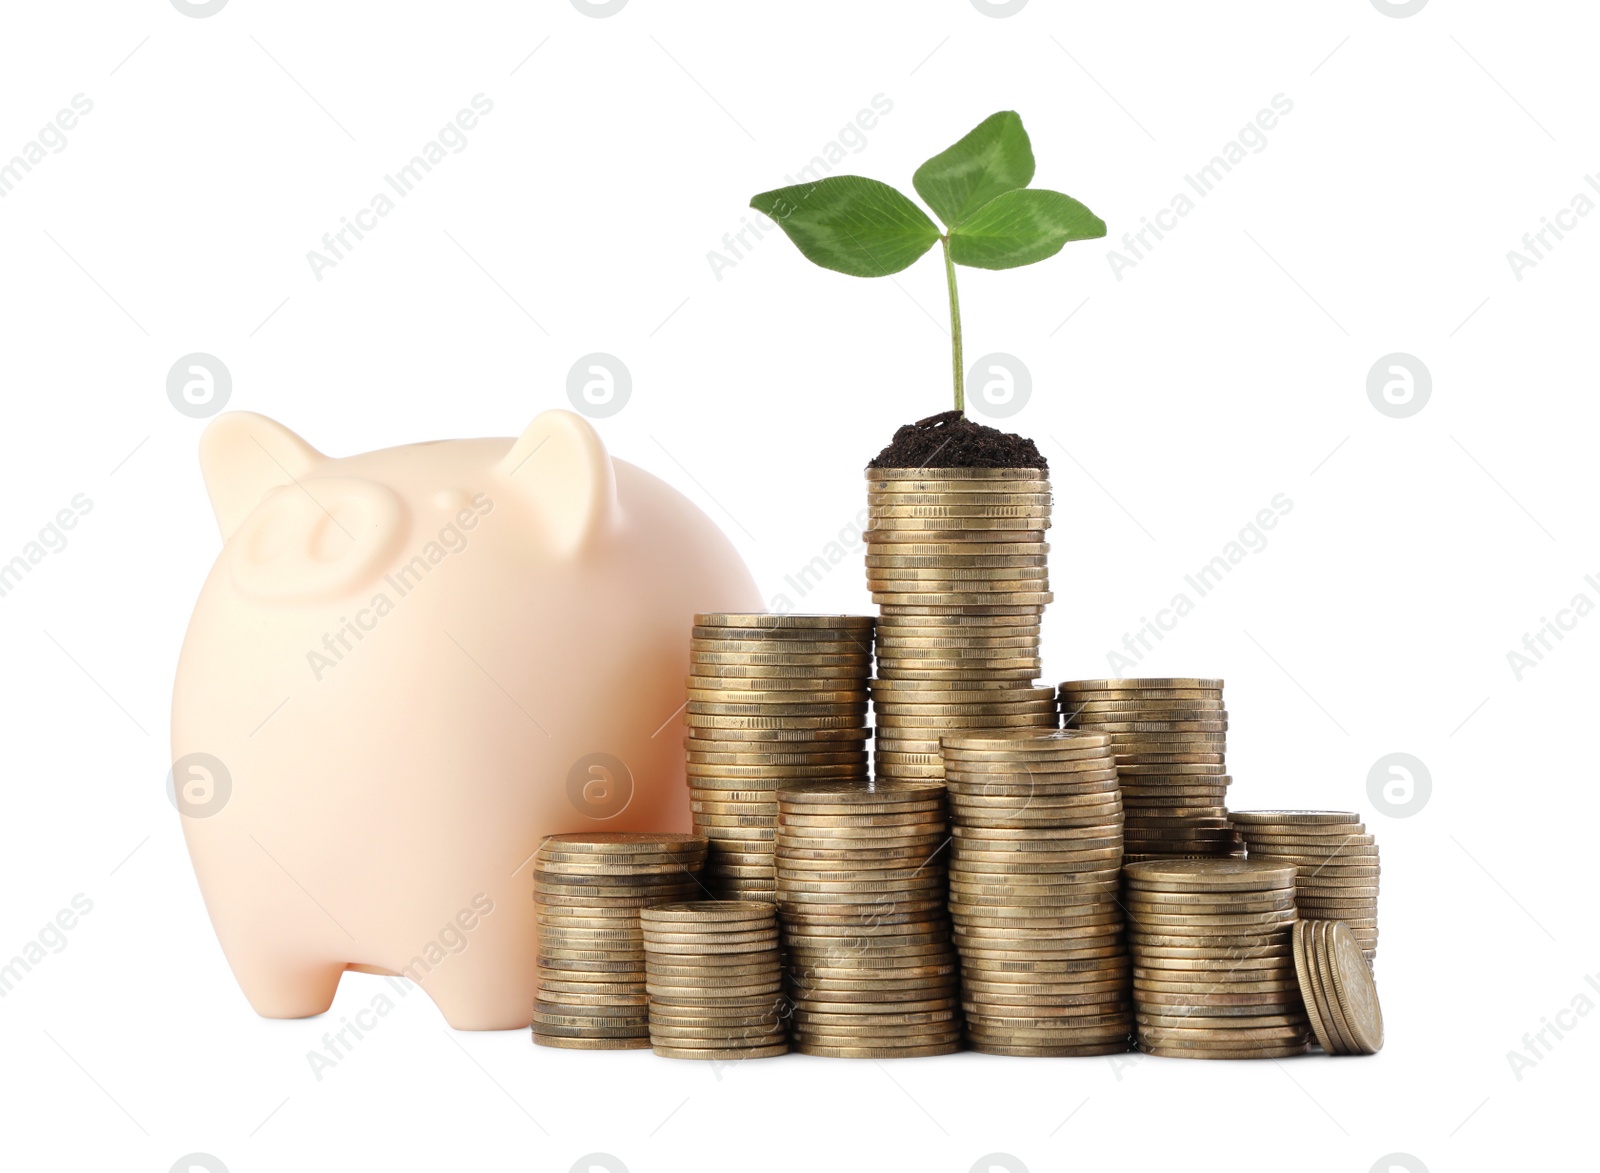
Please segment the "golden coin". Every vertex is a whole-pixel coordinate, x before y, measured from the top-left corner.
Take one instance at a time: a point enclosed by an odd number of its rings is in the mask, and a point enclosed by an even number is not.
[[[1143,964],[1157,965],[1163,959],[1207,959],[1223,961],[1290,957],[1291,947],[1287,940],[1260,945],[1241,945],[1218,947],[1146,944],[1130,934],[1130,941],[1134,958]]]
[[[1123,871],[1130,887],[1160,892],[1211,891],[1244,891],[1291,887],[1295,879],[1294,868],[1239,860],[1171,860],[1128,864]]]
[[[693,621],[696,626],[715,627],[736,627],[756,629],[771,629],[818,628],[859,631],[872,629],[875,620],[870,616],[836,614],[760,613],[702,613],[695,615]]]
[[[1153,678],[1138,678],[1063,681],[1059,687],[1064,691],[1139,691],[1145,689],[1165,690],[1174,689],[1199,689],[1213,691],[1221,690],[1225,685],[1222,679],[1188,678]]]
[[[534,1020],[532,1026],[536,1039],[541,1041],[553,1038],[609,1038],[614,1039],[648,1037],[648,1023],[624,1026],[578,1025],[563,1025]]]
[[[790,676],[809,675],[830,680],[870,674],[872,655],[865,651],[851,655],[799,654],[790,652],[774,653],[693,651],[691,655],[691,667],[697,676],[747,675],[752,676],[785,675]]]
[[[937,832],[944,824],[944,814],[937,806],[902,813],[871,813],[867,815],[803,815],[793,808],[778,810],[778,826],[786,832],[791,829],[801,835],[837,834],[844,839],[873,839],[879,835],[905,835],[921,829]]]
[[[691,700],[715,700],[724,694],[745,692],[760,694],[760,699],[782,703],[788,701],[827,701],[838,702],[855,700],[865,692],[865,680],[869,674],[865,670],[825,674],[807,667],[795,674],[764,674],[766,669],[755,667],[745,672],[737,665],[692,665],[699,673],[683,678]],[[698,697],[693,693],[707,691],[717,694],[711,697]],[[723,668],[733,669],[726,673],[718,673]]]
[[[876,571],[917,570],[946,571],[977,570],[1045,570],[1048,566],[1048,556],[1044,554],[988,554],[954,553],[917,555],[894,552],[898,547],[881,546],[879,551],[866,556],[865,563],[869,573]]]
[[[651,1045],[648,1035],[615,1038],[579,1037],[561,1037],[550,1035],[543,1035],[536,1029],[531,1032],[535,1043],[544,1046],[568,1049],[595,1050],[614,1049],[648,1049]]]
[[[698,700],[691,697],[686,707],[687,720],[692,724],[695,717],[706,716],[727,719],[756,720],[754,727],[786,726],[793,728],[806,727],[806,722],[822,722],[818,728],[861,727],[867,714],[867,702],[863,699],[840,702],[816,702],[808,700],[779,703],[754,702],[723,700]]]
[[[702,958],[684,958],[680,956],[653,955],[645,958],[645,978],[647,982],[669,985],[710,980],[730,984],[739,982],[760,983],[772,980],[774,971],[770,949],[767,954],[751,960],[733,954],[709,955]]]
[[[792,830],[778,839],[777,846],[785,858],[837,859],[843,861],[868,857],[859,855],[845,854],[834,856],[813,853],[890,850],[906,849],[910,851],[921,848],[931,859],[944,845],[948,835],[940,832],[875,839],[870,848],[850,848],[843,845],[838,838],[827,836],[800,836]]]
[[[1138,1048],[1142,1052],[1157,1057],[1225,1060],[1230,1059],[1271,1059],[1291,1057],[1306,1053],[1306,1044],[1295,1044],[1246,1048],[1203,1048],[1195,1046],[1185,1047],[1172,1044],[1157,1044],[1140,1042]]]
[[[865,705],[858,716],[851,705],[838,714],[796,715],[753,713],[738,713],[720,714],[696,711],[696,706],[690,705],[685,715],[685,724],[690,727],[692,736],[726,736],[732,734],[775,734],[803,739],[806,732],[835,733],[852,738],[865,731]]]
[[[883,713],[878,716],[878,741],[931,740],[936,752],[941,737],[976,726],[1025,730],[1053,728],[1053,715],[1050,711],[1010,713],[1001,711],[968,715]]]
[[[1317,922],[1315,934],[1319,949],[1328,955],[1326,972],[1330,975],[1335,1017],[1352,1051],[1359,1054],[1375,1054],[1383,1045],[1383,1019],[1370,969],[1359,944],[1349,928],[1341,922]]]
[[[1238,822],[1267,827],[1279,825],[1297,825],[1311,827],[1332,827],[1345,824],[1361,824],[1361,817],[1353,812],[1301,810],[1248,810],[1230,812],[1231,816]]]
[[[974,493],[963,489],[929,493],[867,493],[867,511],[871,517],[1006,517],[1049,514],[1051,505],[1051,494],[1046,491],[1024,491],[1016,493]],[[962,496],[970,496],[971,501],[962,501]]]
[[[777,909],[774,903],[766,901],[697,899],[654,905],[639,912],[641,930],[656,933],[702,933],[713,934],[725,931],[747,931],[747,926],[768,926],[777,924]]]
[[[991,645],[987,643],[962,642],[958,647],[942,648],[910,648],[893,645],[878,648],[877,662],[881,667],[896,664],[930,664],[935,667],[985,666],[1005,664],[1006,659],[1037,659],[1041,649],[1037,639],[1020,640],[1012,645]],[[1053,696],[1045,695],[1046,691],[1029,685],[1029,689],[1052,704],[1059,704]],[[894,679],[880,675],[880,679]]]
[[[672,940],[646,936],[643,943],[645,957],[686,955],[700,957],[728,954],[746,955],[777,949],[778,931],[775,926],[765,930],[756,930],[746,933],[727,933],[722,939]]]
[[[1296,1010],[1266,1015],[1213,1017],[1183,1013],[1167,1014],[1136,1007],[1134,1018],[1137,1023],[1160,1028],[1202,1028],[1220,1031],[1283,1027],[1297,1027],[1302,1031],[1307,1030],[1307,1018]]]
[[[1295,968],[1304,1007],[1311,1026],[1319,1043],[1328,1055],[1342,1053],[1342,1040],[1334,1035],[1330,1022],[1330,1016],[1323,1004],[1323,993],[1314,955],[1315,946],[1311,939],[1314,921],[1301,921],[1296,926],[1292,937]]]
[[[753,663],[745,656],[729,662],[707,662],[698,658],[691,663],[692,676],[687,678],[693,688],[740,688],[762,690],[822,689],[827,690],[851,689],[871,675],[870,657],[863,657],[851,664],[821,665],[811,662]]]
[[[859,762],[844,762],[813,765],[758,766],[695,762],[686,764],[686,775],[693,786],[707,789],[720,788],[745,789],[755,780],[785,784],[805,780],[864,780],[865,767]]]
[[[625,853],[647,850],[654,852],[671,852],[692,851],[703,847],[703,841],[691,834],[663,832],[582,832],[550,835],[541,840],[541,848],[548,845],[554,849],[597,853]]]
[[[1076,698],[1062,698],[1062,711],[1077,717],[1093,715],[1107,715],[1114,720],[1131,720],[1147,718],[1158,720],[1191,719],[1196,720],[1217,719],[1217,715],[1226,712],[1222,702],[1180,701],[1129,702],[1125,701],[1086,701]]]
[[[683,1047],[663,1045],[653,1045],[651,1049],[659,1057],[690,1060],[726,1060],[730,1061],[770,1057],[788,1053],[789,1049],[787,1042],[779,1041],[769,1045],[710,1047]]]
[[[980,589],[976,587],[960,587],[964,583],[1042,583],[1048,579],[1048,569],[1046,565],[1023,566],[889,566],[868,564],[867,579],[869,585],[874,583],[925,582],[948,584],[959,589]],[[881,556],[874,561],[883,561]]]
[[[1084,714],[1070,719],[1070,723],[1094,732],[1107,733],[1156,733],[1169,732],[1222,733],[1228,729],[1227,719],[1186,720],[1100,720],[1097,713],[1094,720],[1085,720],[1090,715]]]
[[[758,644],[757,650],[778,651],[791,647],[803,648],[813,646],[844,652],[870,651],[874,637],[871,629],[762,629],[697,626],[691,628],[690,639],[706,644]]]
[[[1142,1022],[1139,1027],[1142,1037],[1152,1043],[1181,1042],[1198,1042],[1215,1047],[1220,1042],[1226,1047],[1249,1047],[1255,1043],[1306,1043],[1306,1026],[1267,1026],[1233,1027],[1225,1032],[1210,1026],[1155,1026]]]
[[[911,490],[896,484],[883,489],[868,487],[868,505],[908,507],[921,504],[1022,506],[1050,505],[1053,495],[1047,486],[1040,483],[1024,482],[1019,485],[1003,485],[993,490],[972,488],[968,486],[948,487],[930,487]]]
[[[1141,704],[1174,701],[1219,701],[1222,696],[1222,689],[1152,689],[1133,692],[1126,690],[1107,690],[1077,689],[1061,686],[1058,690],[1063,697],[1069,697],[1075,702],[1095,702],[1104,701],[1128,704]]]
[[[951,735],[945,739],[947,749],[964,760],[976,762],[1053,761],[1068,762],[1084,756],[1102,758],[1108,756],[1109,740],[1095,733],[1060,729],[1053,729],[1030,734],[997,734],[988,732]]]
[[[818,803],[832,806],[859,802],[869,804],[891,803],[896,801],[920,802],[942,796],[944,789],[941,783],[873,783],[851,784],[814,782],[788,784],[778,791],[780,804],[786,809],[798,810],[807,804]]]
[[[1291,889],[1269,889],[1264,891],[1222,892],[1149,892],[1130,887],[1124,896],[1124,906],[1145,910],[1157,915],[1209,915],[1232,916],[1288,910],[1292,912],[1295,906],[1295,892]]]
[[[715,748],[721,746],[743,746],[755,750],[771,750],[812,746],[846,747],[863,742],[870,736],[870,731],[862,725],[829,728],[793,727],[756,728],[697,725],[686,726],[686,741],[702,748]]]
[[[865,758],[865,748],[852,748],[800,751],[753,752],[734,749],[689,749],[686,754],[686,761],[693,764],[720,765],[823,765],[859,762]]]

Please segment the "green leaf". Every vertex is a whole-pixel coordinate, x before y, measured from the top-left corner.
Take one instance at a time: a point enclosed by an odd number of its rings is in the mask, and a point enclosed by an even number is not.
[[[806,257],[822,267],[855,276],[874,277],[897,273],[912,264],[941,238],[937,226],[914,202],[887,184],[860,176],[839,176],[758,194],[751,201],[751,206],[775,220]]]
[[[913,177],[914,188],[947,226],[954,227],[1002,193],[1026,187],[1034,175],[1035,163],[1029,139],[1018,114],[1008,110],[991,115],[954,145],[920,165]]]
[[[1082,203],[1062,193],[1034,188],[1007,192],[995,197],[949,233],[951,258],[956,264],[987,269],[1006,269],[1030,264],[1055,255],[1067,241],[1105,237],[1107,225]]]

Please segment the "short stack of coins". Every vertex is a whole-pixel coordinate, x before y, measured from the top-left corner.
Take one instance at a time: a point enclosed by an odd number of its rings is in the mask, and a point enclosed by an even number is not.
[[[1370,967],[1361,947],[1351,929],[1341,921],[1303,920],[1296,922],[1293,938],[1295,963],[1302,997],[1318,1042],[1328,1055],[1354,1054],[1372,1055],[1382,1048],[1384,1037],[1383,1017]]]
[[[650,1042],[657,1055],[670,1058],[734,1060],[786,1053],[787,1004],[783,996],[776,909],[772,903],[743,901],[692,901],[648,907],[640,911],[649,1001]]]
[[[1370,967],[1375,958],[1378,935],[1377,905],[1380,868],[1378,847],[1358,815],[1350,811],[1232,811],[1230,819],[1243,837],[1249,858],[1297,866],[1296,890],[1299,913],[1305,919],[1343,922],[1359,942]]]
[[[867,774],[867,685],[872,663],[873,619],[869,616],[717,613],[696,615],[691,642],[691,670],[685,714],[688,781],[695,829],[711,842],[705,875],[716,895],[731,899],[774,900],[775,788],[792,781],[866,778]]]
[[[960,1050],[962,1035],[955,956],[946,908],[945,844],[947,836],[945,789],[942,782],[928,780],[871,783],[799,783],[778,790],[777,886],[792,1013],[791,1033],[795,1049],[813,1055],[881,1058],[943,1054]]]
[[[879,609],[877,678],[873,681],[877,778],[941,777],[940,736],[965,729],[1057,726],[1052,690],[1032,686],[1040,670],[1040,622],[1049,593],[1045,531],[1050,525],[1051,496],[1047,470],[1031,468],[868,468],[867,578]]]
[[[969,1047],[986,1053],[1031,1056],[1101,1055],[1127,1051],[1132,1030],[1128,956],[1117,889],[1122,860],[1122,807],[1108,736],[1067,730],[945,737],[943,751],[952,833],[949,906],[962,968],[962,991]]]
[[[1136,1034],[1140,1049],[1156,1055],[1187,1058],[1279,1058],[1306,1052],[1311,1034],[1294,961],[1295,868],[1236,859],[1173,859],[1125,864],[1123,902],[1127,917],[1133,967]]]
[[[1060,685],[1060,705],[1066,726],[1106,734],[1111,738],[1121,784],[1126,819],[1125,850],[1127,860],[1242,855],[1242,843],[1227,817],[1225,794],[1230,781],[1226,765],[1227,718],[1220,679],[1147,678],[1066,681]]]
[[[658,903],[685,900],[702,892],[697,875],[705,860],[707,845],[703,838],[687,834],[610,832],[552,835],[541,841],[532,865],[537,919],[539,981],[532,1014],[532,1037],[541,1045],[577,1049],[617,1049],[650,1047],[650,1025],[639,909]]]

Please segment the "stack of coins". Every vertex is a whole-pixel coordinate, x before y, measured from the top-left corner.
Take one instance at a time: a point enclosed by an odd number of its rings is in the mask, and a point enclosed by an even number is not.
[[[792,1014],[791,1030],[796,1050],[815,1055],[880,1058],[942,1054],[960,1050],[962,1029],[957,990],[956,960],[946,909],[945,843],[947,838],[945,786],[936,780],[865,784],[801,783],[778,790],[777,884]]]
[[[1326,1054],[1374,1054],[1382,1048],[1384,1035],[1382,1013],[1372,975],[1357,939],[1343,922],[1320,920],[1302,920],[1295,925],[1293,944],[1299,986],[1310,1021],[1319,1042]]]
[[[1318,811],[1240,811],[1229,816],[1245,841],[1249,858],[1296,865],[1297,907],[1302,918],[1342,921],[1358,940],[1369,965],[1375,960],[1378,935],[1377,905],[1380,867],[1378,847],[1357,814],[1350,812]]]
[[[1306,1052],[1311,1032],[1300,991],[1292,945],[1295,920],[1295,868],[1228,858],[1136,862],[1124,866],[1124,899],[1132,957],[1137,1039],[1141,1050],[1157,1055],[1191,1058],[1278,1058]]]
[[[1225,761],[1227,720],[1220,679],[1146,678],[1067,681],[1060,685],[1061,710],[1067,727],[1105,733],[1112,738],[1126,814],[1125,847],[1127,860],[1242,855],[1242,843],[1226,817],[1225,792],[1230,782]]]
[[[1046,530],[1050,523],[1051,496],[1046,470],[1028,468],[867,469],[870,526],[866,533],[868,584],[880,608],[877,678],[873,683],[877,742],[876,773],[882,779],[942,776],[938,742],[943,733],[974,728],[1056,726],[1051,690],[1031,687],[1040,670],[1039,640],[1042,611],[1052,597],[1048,587]]]
[[[777,786],[796,780],[866,779],[867,775],[867,680],[871,673],[873,620],[863,615],[697,614],[693,631],[686,722],[687,775],[695,828],[711,842],[706,875],[718,897],[773,901],[775,894],[773,860]]]
[[[645,1048],[650,1045],[643,939],[638,910],[658,902],[683,900],[701,892],[697,876],[707,852],[705,839],[679,833],[611,833],[554,834],[541,842],[534,859],[534,894],[537,916],[539,981],[532,1017],[533,1041],[548,1046],[579,1049]]]
[[[1128,957],[1117,891],[1122,852],[1122,809],[1108,736],[1069,731],[945,737],[943,749],[953,839],[949,871],[949,906],[961,962],[963,1002],[969,1046],[986,1053],[1034,1056],[1100,1055],[1127,1051],[1132,1029]]]
[[[786,1053],[786,1003],[782,993],[776,909],[770,902],[695,901],[653,906],[640,911],[649,999],[649,1036],[655,1053],[668,1058],[737,1059],[762,1057]]]

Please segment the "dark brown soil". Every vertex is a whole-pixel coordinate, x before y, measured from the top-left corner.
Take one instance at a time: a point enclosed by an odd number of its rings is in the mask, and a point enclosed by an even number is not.
[[[947,411],[899,428],[888,446],[869,462],[869,468],[1049,468],[1033,440],[970,421],[961,412]]]

